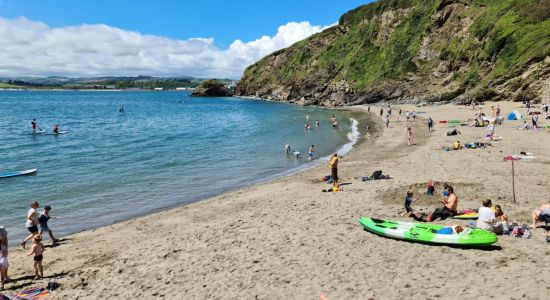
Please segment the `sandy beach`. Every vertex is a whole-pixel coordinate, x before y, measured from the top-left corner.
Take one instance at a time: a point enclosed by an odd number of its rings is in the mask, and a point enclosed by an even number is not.
[[[412,187],[419,200],[412,205],[419,211],[430,212],[439,205],[437,197],[429,198],[423,195],[426,182],[431,179],[437,182],[436,193],[441,194],[443,182],[452,184],[459,199],[459,210],[479,207],[483,199],[489,198],[514,220],[529,224],[531,211],[549,200],[550,147],[548,130],[516,130],[521,121],[506,121],[496,129],[496,135],[503,137],[491,147],[447,152],[439,148],[459,140],[463,143],[485,141],[486,128],[458,127],[462,135],[446,137],[447,124],[440,124],[438,120],[473,119],[475,112],[471,107],[448,105],[421,107],[394,105],[390,128],[383,128],[382,119],[378,117],[379,107],[371,107],[376,125],[370,138],[364,137],[355,148],[341,159],[339,169],[343,191],[323,194],[322,189],[330,187],[320,179],[331,172],[325,164],[279,180],[238,190],[189,205],[65,237],[59,246],[47,249],[44,255],[45,280],[32,281],[32,262],[19,247],[10,249],[10,277],[16,281],[6,284],[6,294],[24,288],[46,285],[51,280],[62,285],[52,293],[55,299],[128,299],[140,297],[147,299],[318,299],[321,292],[329,299],[547,299],[550,292],[550,270],[545,267],[550,261],[550,248],[545,241],[545,229],[535,229],[530,240],[501,235],[495,246],[487,249],[467,249],[412,243],[380,237],[363,230],[357,220],[363,216],[402,220],[412,220],[401,216],[406,191]],[[504,156],[518,154],[522,151],[534,153],[537,159],[515,162],[516,204],[512,194],[511,163],[503,161]],[[406,123],[403,115],[399,123],[396,117],[399,109],[425,111],[415,122]],[[364,182],[359,177],[369,175],[379,169],[394,179]],[[499,103],[505,116],[514,108],[529,119],[520,103]],[[406,124],[412,125],[415,145],[407,146]],[[428,132],[426,120],[429,115],[435,120],[435,132]],[[439,223],[467,225],[463,220],[447,220]],[[481,108],[489,115],[494,103],[487,103]],[[353,108],[366,111],[366,105]],[[56,230],[53,220],[49,225]]]

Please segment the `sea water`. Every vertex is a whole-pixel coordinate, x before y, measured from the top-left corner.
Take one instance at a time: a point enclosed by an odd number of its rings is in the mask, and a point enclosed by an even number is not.
[[[356,122],[350,118],[349,113],[287,104],[235,98],[193,98],[186,92],[68,91],[0,91],[0,172],[38,168],[37,175],[0,179],[0,225],[6,227],[9,232],[12,245],[26,235],[25,220],[29,203],[36,200],[41,206],[50,205],[58,219],[50,221],[50,228],[61,235],[99,226],[195,201],[230,190],[276,178],[309,167],[334,152],[349,150],[352,140],[357,139]],[[31,134],[31,119],[36,119],[40,129],[50,132],[55,124],[68,133],[59,136]],[[289,143],[293,151],[302,152],[301,158],[285,155],[284,143]],[[308,147],[315,144],[315,161],[307,160]],[[304,130],[306,114],[310,115],[312,130]],[[339,127],[335,129],[330,123],[333,113],[339,120]],[[317,119],[321,126],[314,126]]]

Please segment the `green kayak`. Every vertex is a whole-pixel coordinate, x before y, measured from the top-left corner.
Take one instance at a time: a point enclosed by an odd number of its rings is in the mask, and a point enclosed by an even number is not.
[[[421,223],[403,222],[363,217],[359,219],[360,224],[367,230],[371,232],[382,236],[416,242],[438,244],[469,246],[486,246],[491,245],[497,242],[497,237],[494,233],[479,229],[471,228],[467,228],[462,232],[458,234],[438,234],[437,231],[447,226],[425,223]]]

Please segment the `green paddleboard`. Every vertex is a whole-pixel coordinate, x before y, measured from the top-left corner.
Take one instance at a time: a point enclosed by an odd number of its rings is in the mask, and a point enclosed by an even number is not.
[[[486,246],[491,245],[497,242],[497,237],[494,233],[479,229],[473,228],[464,228],[464,231],[458,234],[437,234],[436,231],[446,226],[427,223],[417,223],[394,221],[363,217],[359,219],[360,224],[368,231],[382,236],[416,242],[434,244],[469,246]]]

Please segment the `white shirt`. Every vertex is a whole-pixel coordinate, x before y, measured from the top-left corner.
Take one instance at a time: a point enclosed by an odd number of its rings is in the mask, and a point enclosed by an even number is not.
[[[480,207],[478,211],[478,217],[477,226],[478,228],[488,230],[486,229],[491,229],[491,222],[496,219],[495,214],[492,210],[491,208],[485,207]]]
[[[27,215],[26,227],[31,227],[38,224],[38,215],[35,209],[34,208],[30,208]],[[32,221],[30,220],[28,219],[32,219]]]

